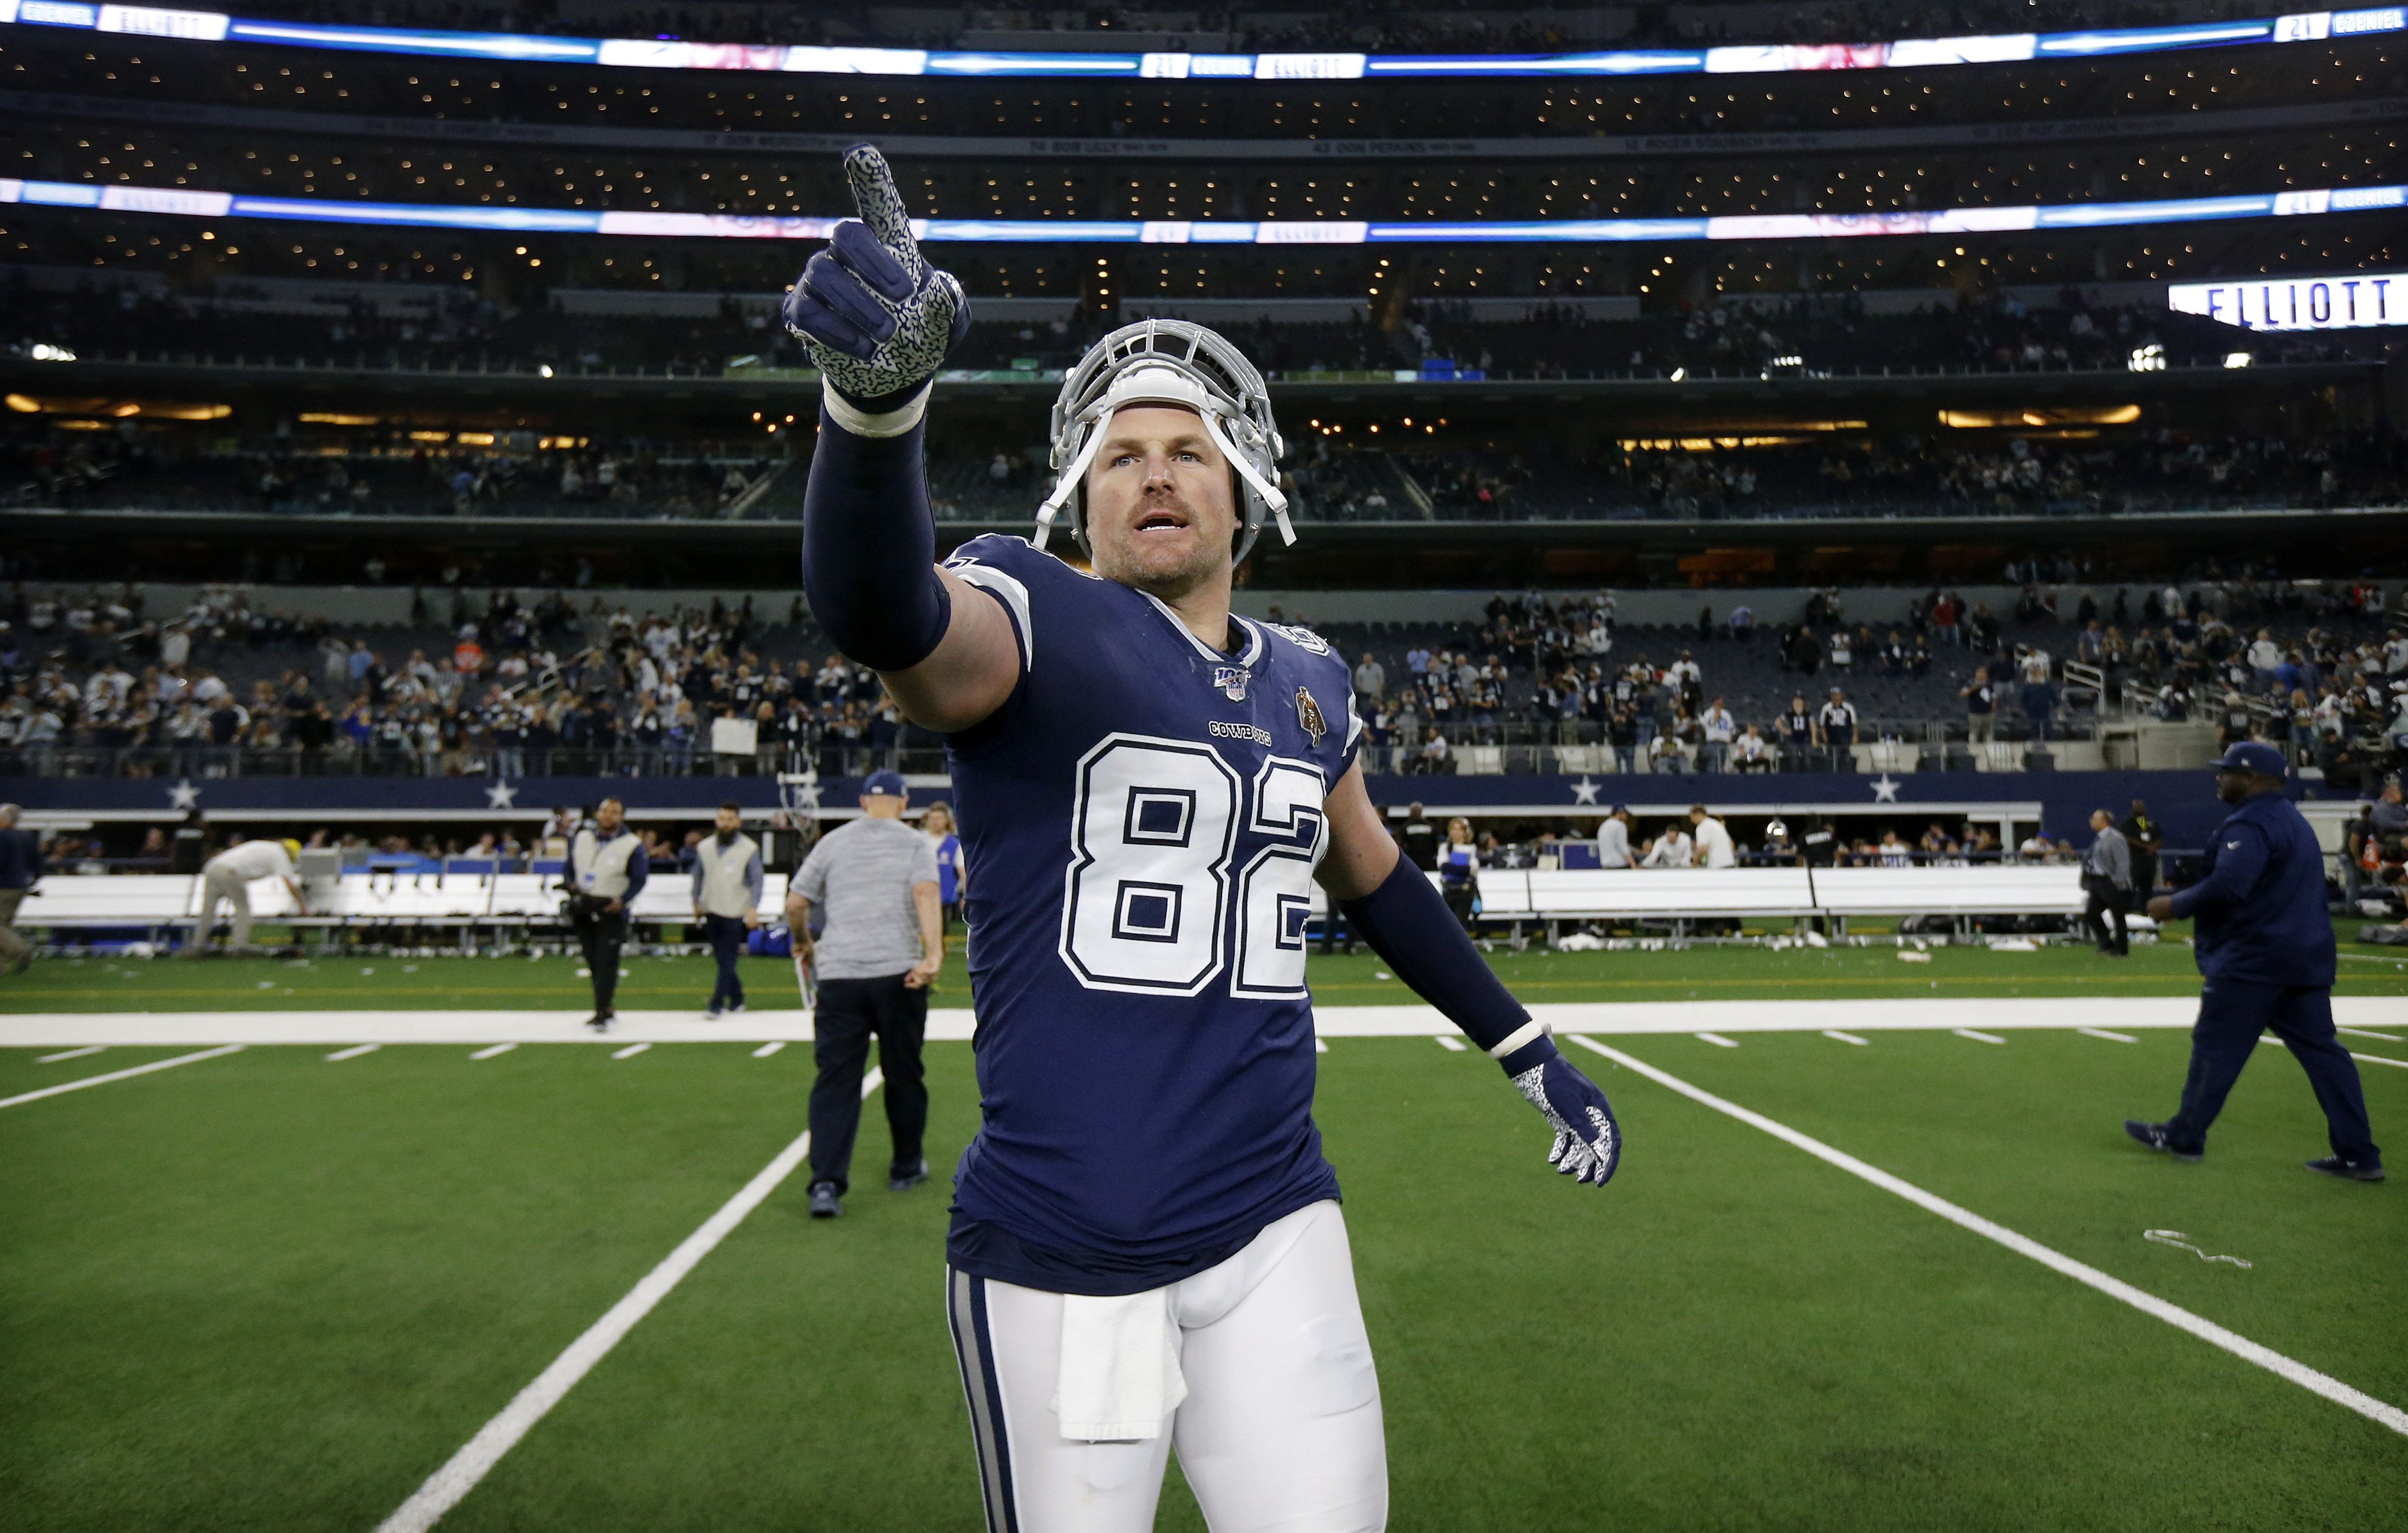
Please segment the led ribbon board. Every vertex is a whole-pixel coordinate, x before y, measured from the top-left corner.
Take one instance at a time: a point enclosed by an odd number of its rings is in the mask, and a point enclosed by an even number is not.
[[[2357,273],[2335,276],[2265,278],[2224,282],[2172,284],[2169,289],[2169,308],[2247,329],[2273,331],[2328,330],[2386,327],[2408,324],[2408,273]]]
[[[916,237],[929,242],[1301,245],[1660,242],[1664,241],[1802,239],[2075,229],[2393,209],[2408,206],[2408,186],[2394,185],[2190,199],[1850,214],[1805,214],[1516,222],[1146,221],[930,219],[911,221]],[[497,231],[724,238],[826,239],[841,219],[291,199],[180,189],[0,179],[0,202],[122,212]]]
[[[231,42],[337,50],[624,67],[874,76],[1302,81],[1374,79],[1582,78],[1935,67],[1992,63],[2065,60],[2266,43],[2317,42],[2408,30],[2408,7],[2393,7],[2183,25],[1962,36],[1838,45],[1772,44],[1548,54],[1376,55],[1341,51],[1261,53],[972,51],[858,47],[717,44],[672,39],[597,38],[318,24],[245,19],[214,12],[59,0],[0,0],[0,22],[70,28],[198,42]]]

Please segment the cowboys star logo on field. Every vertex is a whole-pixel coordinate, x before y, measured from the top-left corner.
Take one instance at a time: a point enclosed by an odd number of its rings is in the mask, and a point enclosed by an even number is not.
[[[1312,744],[1317,746],[1327,732],[1327,726],[1321,709],[1308,688],[1299,685],[1295,699],[1299,725],[1308,735]]]

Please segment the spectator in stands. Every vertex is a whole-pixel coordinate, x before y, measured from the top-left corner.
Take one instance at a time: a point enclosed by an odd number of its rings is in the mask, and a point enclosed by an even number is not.
[[[2044,746],[2048,738],[2056,700],[2052,681],[2053,662],[2046,651],[2036,645],[2023,649],[2018,661],[2022,685],[2020,705],[2029,723],[2035,746]]]
[[[1619,773],[1629,776],[1638,770],[1636,757],[1640,740],[1640,719],[1634,703],[1625,701],[1615,705],[1608,725],[1607,737]]]
[[[745,998],[738,965],[751,932],[758,926],[758,907],[765,883],[760,845],[741,832],[742,807],[732,799],[718,806],[713,835],[692,843],[692,900],[696,920],[712,950],[717,974],[707,1014],[712,1019],[745,1010]]]
[[[1856,709],[1847,701],[1842,689],[1835,686],[1829,690],[1827,700],[1813,716],[1813,743],[1822,748],[1828,771],[1853,771],[1855,763],[1852,749],[1858,734],[1858,718]]]
[[[1627,869],[1634,866],[1629,836],[1631,817],[1627,805],[1616,804],[1600,824],[1598,838],[1600,867],[1614,869]]]
[[[1372,652],[1366,651],[1353,674],[1353,682],[1359,710],[1368,713],[1384,695],[1386,678],[1384,668]]]
[[[2129,943],[2126,922],[2135,884],[2128,843],[2107,809],[2095,809],[2089,823],[2095,838],[2082,856],[2082,884],[2086,895],[2085,918],[2102,954],[2119,957],[2128,956]],[[2107,917],[2112,916],[2112,934]]]
[[[1455,766],[1449,743],[1443,731],[1434,729],[1421,750],[1418,761],[1418,770],[1426,775],[1448,775],[1454,772]]]
[[[1735,641],[1745,642],[1751,638],[1754,631],[1755,618],[1752,608],[1742,603],[1734,607],[1729,614],[1728,624],[1729,635]]]
[[[1771,771],[1776,764],[1772,748],[1761,736],[1756,725],[1751,723],[1732,745],[1736,771],[1744,774],[1756,774]]]
[[[208,860],[202,868],[202,901],[189,955],[199,956],[208,950],[220,905],[231,907],[233,923],[227,951],[237,953],[249,951],[253,914],[248,891],[250,883],[268,877],[280,880],[290,893],[295,910],[307,913],[307,901],[293,861],[300,852],[298,840],[260,839],[237,842]]]
[[[1792,772],[1808,770],[1815,741],[1814,715],[1805,703],[1801,693],[1794,695],[1786,709],[1776,718],[1774,726],[1779,738],[1781,770]]]
[[[1704,771],[1720,774],[1727,769],[1731,748],[1735,736],[1735,722],[1723,698],[1716,696],[1699,720],[1704,748]]]
[[[1408,805],[1408,815],[1397,829],[1396,838],[1403,854],[1412,866],[1425,871],[1436,871],[1438,867],[1438,852],[1440,842],[1438,828],[1430,823],[1421,803],[1416,800]]]
[[[1958,691],[1966,708],[1969,744],[1985,744],[1994,738],[1997,700],[1996,689],[1992,686],[1986,667],[1977,667],[1970,683]]]
[[[22,810],[16,804],[0,804],[0,963],[5,963],[10,975],[22,974],[30,965],[33,946],[14,929],[13,924],[22,902],[34,892],[45,868],[42,850],[36,833],[21,827]]]
[[[1723,821],[1712,816],[1703,805],[1690,808],[1689,820],[1692,826],[1693,854],[1695,866],[1711,869],[1736,867],[1736,853],[1731,836]]]

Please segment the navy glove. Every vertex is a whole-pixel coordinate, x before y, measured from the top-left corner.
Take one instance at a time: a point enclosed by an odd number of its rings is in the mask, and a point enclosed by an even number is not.
[[[1621,1137],[1608,1099],[1601,1090],[1543,1037],[1509,1056],[1503,1064],[1513,1083],[1556,1131],[1548,1160],[1562,1173],[1600,1187],[1615,1173],[1621,1152]]]
[[[928,265],[920,251],[890,169],[876,148],[862,144],[848,151],[843,161],[859,218],[838,223],[827,249],[812,257],[786,298],[782,316],[789,330],[804,339],[824,378],[849,403],[874,414],[898,408],[934,375],[969,325],[969,305],[955,277]]]

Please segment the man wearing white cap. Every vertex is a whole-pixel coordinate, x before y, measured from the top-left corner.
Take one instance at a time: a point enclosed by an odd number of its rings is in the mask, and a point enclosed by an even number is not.
[[[196,955],[207,950],[220,904],[231,905],[233,912],[228,952],[243,952],[249,949],[253,914],[248,891],[250,883],[266,878],[280,879],[291,894],[296,911],[308,909],[294,862],[300,849],[298,840],[262,838],[237,842],[208,860],[202,868],[203,890],[199,917],[191,952]]]

